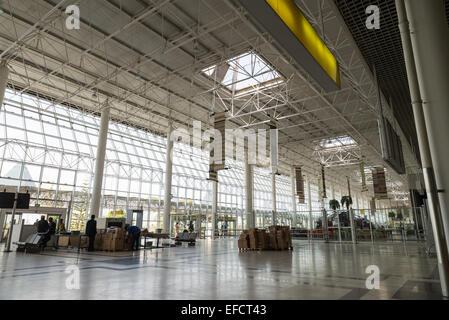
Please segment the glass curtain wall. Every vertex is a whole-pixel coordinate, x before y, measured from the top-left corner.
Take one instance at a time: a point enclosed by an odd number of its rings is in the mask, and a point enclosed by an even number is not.
[[[3,106],[0,111],[0,188],[15,191],[19,185],[21,192],[29,191],[31,195],[31,206],[71,208],[70,230],[82,229],[89,209],[100,118],[72,108],[52,104],[44,100],[7,90]],[[130,209],[142,209],[144,213],[144,227],[153,230],[162,226],[166,138],[111,121],[109,127],[101,206],[101,216],[120,216]],[[173,182],[171,212],[172,216],[188,216],[190,220],[210,221],[212,195],[208,174],[208,153],[177,142],[174,149]],[[245,200],[245,175],[243,163],[227,159],[228,170],[219,171],[218,229],[225,229],[230,236],[246,227]],[[264,227],[271,225],[271,173],[266,169],[257,167],[254,171],[254,208],[256,212],[256,227]],[[281,175],[276,177],[278,224],[290,224],[292,211],[290,177]],[[297,204],[299,226],[307,227],[309,205],[306,197],[306,204]],[[319,210],[318,187],[312,183],[312,207],[314,211]]]

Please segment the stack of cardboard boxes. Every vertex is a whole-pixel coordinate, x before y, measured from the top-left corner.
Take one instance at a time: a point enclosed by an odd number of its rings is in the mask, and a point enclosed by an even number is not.
[[[97,233],[95,238],[94,247],[95,251],[120,251],[129,250],[131,244],[131,240],[129,236],[128,237],[125,229],[116,227],[105,229],[97,229]],[[79,243],[80,239],[79,235],[75,235],[71,236],[60,236],[58,241],[58,245],[62,247],[66,247],[70,246],[73,248],[78,248]],[[89,244],[89,238],[86,236],[81,236],[81,248],[87,248]]]
[[[105,251],[122,251],[128,248],[126,245],[126,232],[124,229],[120,228],[110,228],[106,230],[106,232],[101,234],[102,250]]]
[[[272,242],[272,247],[273,249],[282,250],[287,250],[291,248],[292,244],[290,228],[289,226],[271,226],[269,227],[270,233],[270,239]]]
[[[273,226],[269,228],[270,232],[268,234],[265,230],[257,229],[244,230],[240,237],[238,241],[238,249],[254,249],[265,250],[269,249],[280,250],[287,250],[292,248],[292,243],[291,238],[290,227]]]
[[[241,249],[246,249],[250,248],[249,239],[249,237],[248,230],[244,230],[241,234],[239,239],[238,242],[238,248]]]
[[[87,236],[81,236],[81,244],[79,244],[80,239],[79,235],[74,235],[76,236],[70,236],[69,245],[73,248],[78,248],[79,245],[81,249],[82,248],[88,247],[89,240]]]
[[[119,251],[128,250],[130,247],[130,243],[131,239],[127,235],[126,231],[121,228],[114,227],[106,229],[98,229],[95,239],[94,246],[95,251]],[[58,245],[62,247],[66,247],[70,246],[73,248],[78,248],[79,243],[80,239],[79,234],[75,236],[63,236],[59,237]],[[87,248],[89,243],[89,238],[86,236],[81,236],[81,248]]]

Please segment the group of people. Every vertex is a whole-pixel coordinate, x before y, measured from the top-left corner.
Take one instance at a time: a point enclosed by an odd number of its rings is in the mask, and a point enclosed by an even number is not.
[[[45,248],[48,242],[49,240],[50,242],[51,237],[57,233],[64,233],[67,231],[66,230],[63,218],[59,220],[58,225],[56,225],[56,223],[52,217],[48,217],[48,222],[45,218],[45,216],[41,216],[41,219],[36,221],[35,225],[37,233],[42,235],[43,237],[42,242],[42,246]]]

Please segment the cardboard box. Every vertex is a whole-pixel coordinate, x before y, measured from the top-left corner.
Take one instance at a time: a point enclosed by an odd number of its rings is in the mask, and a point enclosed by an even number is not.
[[[241,233],[240,235],[240,239],[247,240],[249,239],[249,234],[245,233]]]
[[[103,237],[102,242],[101,250],[105,251],[109,251],[111,246],[110,245],[111,241],[110,243],[110,240],[104,238]]]
[[[69,243],[71,247],[76,248],[78,248],[79,240],[79,236],[70,236],[70,243]]]
[[[81,239],[81,248],[84,248],[89,246],[89,237],[85,236],[82,236]]]
[[[239,239],[238,242],[238,248],[240,249],[244,248],[248,248],[248,241],[246,240]]]
[[[95,238],[94,245],[94,249],[97,250],[102,250],[103,248],[103,234],[99,233],[101,234],[97,234]]]
[[[108,232],[106,234],[105,232],[102,236],[104,240],[108,240],[108,241],[113,239],[113,235],[115,234]]]
[[[249,236],[249,245],[251,246],[248,246],[252,249],[256,249],[257,247],[257,241],[256,237],[252,236]]]
[[[117,239],[113,239],[110,243],[110,250],[113,251],[123,251],[124,249],[124,239],[122,238],[115,238]]]
[[[287,243],[283,237],[281,236],[283,235],[278,234],[277,239],[278,248],[282,250],[286,250],[287,248]]]
[[[70,237],[68,236],[60,236],[58,240],[58,246],[65,247],[69,246],[70,242]]]

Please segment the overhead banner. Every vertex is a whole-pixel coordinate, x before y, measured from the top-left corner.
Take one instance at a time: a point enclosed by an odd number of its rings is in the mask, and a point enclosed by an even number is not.
[[[225,167],[225,145],[226,137],[225,133],[226,125],[225,127],[226,119],[226,112],[222,112],[220,113],[216,113],[214,117],[214,126],[215,130],[220,132],[221,136],[221,144],[219,143],[214,145],[214,147],[218,150],[216,151],[222,155],[217,157],[214,157],[215,161],[215,171],[223,170]]]
[[[376,211],[376,205],[375,198],[373,198],[372,200],[371,198],[370,205],[371,215],[375,215]]]
[[[322,165],[321,168],[321,172],[322,176],[321,181],[322,179],[322,184],[323,196],[322,194],[323,199],[326,199],[327,198],[326,189],[325,176],[324,165]]]
[[[360,158],[360,170],[362,182],[361,191],[364,192],[368,191],[368,188],[366,184],[366,180],[365,169],[364,162],[363,158]]]
[[[385,173],[385,169],[383,168],[377,168],[373,170],[372,169],[373,183],[374,191],[374,195],[376,199],[388,199],[388,195],[386,183]]]
[[[220,133],[219,137],[221,141],[216,141],[216,137],[211,136],[210,141],[211,148],[210,155],[209,180],[217,181],[217,175],[218,171],[225,169],[225,161],[226,157],[225,150],[225,144],[226,136],[225,132],[226,126],[226,112],[221,112],[219,113],[215,113],[214,118],[214,127],[215,131]]]
[[[304,184],[304,180],[301,167],[295,167],[296,185],[296,190],[300,204],[305,204],[305,195]]]
[[[350,182],[350,178],[348,177],[347,176],[347,181],[348,191],[348,195],[351,196]]]
[[[271,162],[272,172],[275,173],[277,172],[278,160],[278,138],[277,121],[273,118],[271,116],[269,125],[270,127],[270,156]]]

